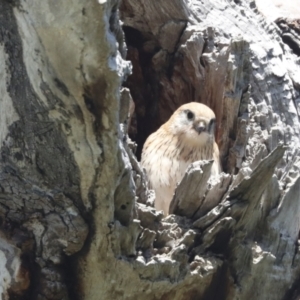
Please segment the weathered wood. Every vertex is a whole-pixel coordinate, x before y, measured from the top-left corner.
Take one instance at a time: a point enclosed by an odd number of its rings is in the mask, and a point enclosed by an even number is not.
[[[178,0],[142,1],[133,0],[75,1],[57,5],[51,1],[0,1],[0,241],[1,299],[173,299],[289,299],[296,296],[300,272],[298,244],[300,199],[299,120],[300,76],[299,59],[282,40],[282,33],[275,24],[269,23],[257,12],[254,2],[243,1],[207,0],[188,1]],[[175,213],[165,218],[152,207],[156,195],[147,186],[147,177],[136,158],[146,137],[166,120],[179,105],[192,101],[200,101],[211,107],[217,115],[217,139],[220,149],[224,173],[215,178],[208,179],[205,162],[203,175],[198,167],[191,167],[177,189],[171,210]],[[119,5],[128,50],[126,51],[123,33],[119,23]],[[126,132],[136,139],[131,141]],[[121,91],[122,83],[128,87]],[[292,37],[298,43],[298,35]]]
[[[219,185],[202,188],[202,196],[197,196],[190,187],[197,186],[197,180],[177,186],[181,196],[173,199],[171,211],[197,219],[192,225],[203,232],[197,234],[190,258],[209,253],[223,253],[228,259],[230,274],[225,276],[217,288],[224,289],[219,299],[248,299],[253,290],[257,290],[256,299],[281,299],[289,293],[290,282],[299,276],[299,268],[291,269],[294,253],[299,227],[296,207],[287,210],[288,204],[284,205],[286,214],[291,217],[283,220],[283,212],[276,213],[284,199],[288,182],[296,188],[290,192],[292,204],[298,205],[297,180],[299,172],[297,158],[298,138],[299,130],[298,109],[300,66],[289,48],[282,43],[277,27],[267,22],[257,12],[254,2],[234,1],[190,1],[183,11],[188,11],[188,20],[179,37],[176,48],[162,42],[162,33],[168,39],[169,35],[159,28],[167,28],[165,16],[170,13],[174,17],[174,4],[170,3],[169,10],[160,10],[147,3],[133,0],[123,0],[121,7],[121,17],[124,22],[129,57],[133,63],[133,74],[127,82],[136,105],[137,123],[135,130],[138,142],[142,143],[146,136],[164,122],[179,105],[191,101],[200,101],[212,107],[217,115],[218,127],[217,134],[224,171],[232,174],[227,176],[223,190],[216,194]],[[286,262],[280,259],[283,249],[281,243],[289,248]],[[276,260],[282,269],[289,272],[289,279],[284,278],[280,270],[276,271]],[[284,157],[281,147],[269,155],[282,142],[288,145]],[[241,287],[238,291],[229,281],[236,282]],[[149,15],[155,15],[155,23],[149,22]],[[165,232],[164,237],[171,236],[171,233]],[[289,236],[284,228],[289,228]],[[167,254],[173,251],[165,249]],[[146,120],[147,126],[141,125]],[[198,298],[205,297],[199,293]],[[138,38],[140,43],[133,42]],[[186,15],[180,21],[185,21]],[[180,205],[185,209],[179,210]]]
[[[296,55],[300,56],[300,20],[289,20],[281,18],[279,18],[275,21],[281,30],[281,34],[283,42],[287,44],[293,51]]]
[[[186,216],[190,218],[194,216],[195,213],[199,207],[202,199],[201,198],[205,197],[207,182],[210,176],[211,166],[212,168],[213,161],[198,161],[191,164],[188,168],[178,187],[175,190],[175,194],[170,204],[169,214],[175,213],[174,214]]]

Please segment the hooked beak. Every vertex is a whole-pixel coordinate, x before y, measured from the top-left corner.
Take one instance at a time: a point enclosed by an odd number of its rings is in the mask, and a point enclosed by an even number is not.
[[[202,122],[198,123],[200,124],[196,124],[195,123],[194,128],[199,135],[203,132],[206,131],[206,127],[204,123]]]

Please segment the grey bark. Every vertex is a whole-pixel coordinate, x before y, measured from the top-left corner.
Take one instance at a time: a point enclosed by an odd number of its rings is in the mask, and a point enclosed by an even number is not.
[[[300,274],[298,235],[300,210],[299,139],[300,64],[297,50],[284,40],[285,28],[266,22],[256,9],[254,2],[244,1],[209,0],[113,1],[67,1],[59,4],[52,1],[0,1],[0,232],[0,291],[2,299],[183,299],[297,299]],[[167,119],[178,106],[191,100],[208,104],[216,113],[218,127],[216,132],[224,172],[217,177],[207,179],[211,162],[197,162],[191,165],[176,189],[168,218],[154,209],[155,193],[148,188],[147,176],[136,158],[146,137]],[[294,44],[299,42],[297,30],[291,28],[289,34],[293,36]],[[121,18],[125,36],[118,22]]]

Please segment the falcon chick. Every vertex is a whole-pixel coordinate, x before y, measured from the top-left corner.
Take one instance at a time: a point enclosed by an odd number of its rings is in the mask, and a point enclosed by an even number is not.
[[[200,160],[214,160],[210,175],[215,175],[221,172],[219,157],[219,150],[215,140],[214,132],[215,130],[215,114],[209,107],[200,103],[192,102],[183,105],[177,109],[166,123],[161,126],[158,130],[149,136],[144,145],[142,152],[141,164],[146,170],[151,188],[155,190],[156,195],[155,206],[157,210],[163,210],[165,215],[168,215],[169,206],[173,196],[176,185],[182,178],[187,168],[192,162]]]

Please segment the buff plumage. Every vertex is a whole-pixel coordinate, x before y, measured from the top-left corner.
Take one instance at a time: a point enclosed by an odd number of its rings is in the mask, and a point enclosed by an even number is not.
[[[219,159],[219,150],[215,140],[214,132],[215,130],[215,114],[210,108],[201,103],[191,102],[180,107],[174,112],[170,119],[155,132],[149,136],[144,145],[142,153],[142,165],[146,170],[151,188],[155,190],[156,195],[155,206],[158,210],[163,210],[166,216],[169,210],[169,206],[173,196],[176,185],[182,178],[187,168],[192,162],[200,160],[214,160],[211,173],[216,176],[221,170]]]

